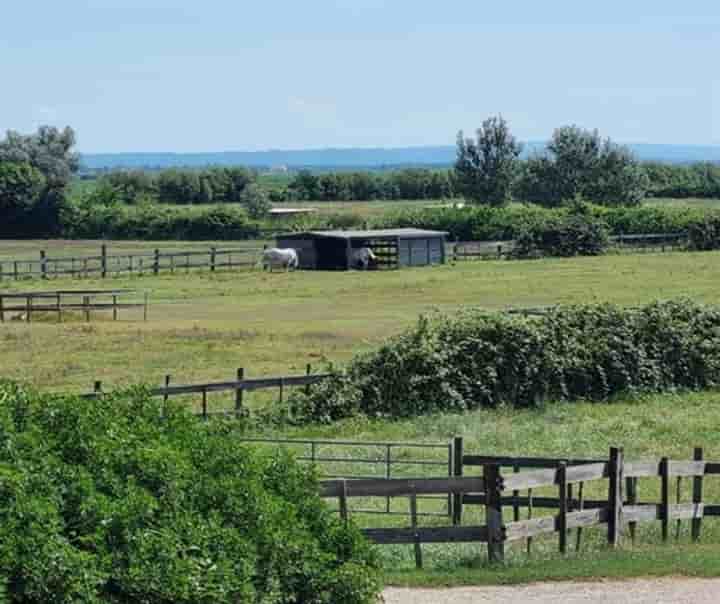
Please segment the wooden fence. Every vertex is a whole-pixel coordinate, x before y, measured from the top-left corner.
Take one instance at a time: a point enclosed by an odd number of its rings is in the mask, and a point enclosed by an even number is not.
[[[92,277],[105,278],[109,276],[121,274],[158,274],[162,272],[189,271],[195,269],[208,269],[212,271],[223,268],[248,267],[256,264],[264,248],[220,248],[212,247],[206,250],[194,250],[163,252],[159,249],[146,253],[108,254],[107,246],[102,244],[99,255],[93,256],[65,257],[47,257],[46,252],[41,250],[39,260],[0,260],[0,280],[7,279],[15,280],[66,276],[87,278]]]
[[[611,247],[622,251],[643,252],[663,252],[688,248],[688,233],[670,233],[666,234],[621,235],[610,236]],[[517,243],[513,240],[505,241],[457,241],[453,244],[449,255],[454,261],[475,260],[511,259],[516,257]]]
[[[129,289],[118,289],[116,290],[64,290],[33,292],[0,292],[0,322],[4,322],[8,315],[14,319],[24,320],[28,323],[32,322],[34,314],[43,313],[56,315],[58,323],[63,321],[63,314],[70,311],[81,312],[89,323],[93,314],[99,312],[112,312],[112,319],[117,322],[120,310],[143,309],[143,320],[147,321],[148,313],[148,293]],[[143,302],[121,302],[119,298],[131,296],[136,297],[143,295]]]
[[[533,538],[544,534],[557,534],[559,552],[566,553],[570,548],[570,530],[575,530],[575,550],[581,549],[583,530],[590,527],[601,527],[606,531],[608,545],[617,547],[626,533],[635,542],[638,524],[660,522],[663,542],[668,540],[672,523],[676,522],[676,539],[681,521],[689,521],[693,541],[700,538],[703,517],[720,516],[720,505],[703,502],[703,481],[705,476],[720,474],[720,462],[704,461],[702,448],[695,448],[693,460],[673,460],[666,458],[626,463],[622,448],[611,448],[607,459],[572,459],[463,455],[461,441],[455,440],[454,449],[456,475],[451,478],[374,480],[334,480],[321,483],[321,497],[338,499],[338,511],[345,521],[349,518],[348,499],[355,497],[408,497],[411,526],[407,528],[365,528],[363,533],[376,544],[414,544],[417,567],[422,567],[422,543],[482,542],[487,544],[489,560],[503,561],[506,544],[524,540],[530,553]],[[456,503],[453,510],[453,526],[423,527],[418,526],[417,496],[428,493],[451,495]],[[639,501],[638,481],[644,478],[661,478],[661,501]],[[484,506],[485,525],[462,526],[463,507],[469,505]],[[585,496],[586,484],[600,481],[608,496],[593,500]],[[680,484],[683,479],[692,480],[692,501],[682,502]],[[483,475],[470,477],[463,475],[463,467],[481,467]],[[533,492],[543,488],[556,489],[556,496],[534,497]],[[556,515],[533,517],[536,509],[557,509]],[[512,521],[506,522],[503,507],[512,509]],[[672,502],[672,479],[677,482],[676,501]],[[527,510],[525,519],[521,518],[523,508]]]
[[[238,416],[246,415],[247,411],[243,407],[243,398],[244,392],[271,389],[278,389],[281,403],[286,388],[302,386],[306,387],[329,378],[333,374],[325,373],[311,374],[311,365],[307,365],[305,375],[256,378],[245,378],[245,371],[243,367],[237,370],[235,379],[230,381],[189,384],[171,385],[171,376],[166,374],[163,386],[150,389],[149,394],[153,396],[162,396],[165,401],[174,396],[200,394],[202,407],[199,416],[206,420],[212,415],[223,416],[233,415]],[[208,411],[208,394],[219,392],[235,392],[235,405],[233,409],[212,412]],[[97,398],[105,395],[101,381],[95,381],[92,392],[80,395],[84,398]]]

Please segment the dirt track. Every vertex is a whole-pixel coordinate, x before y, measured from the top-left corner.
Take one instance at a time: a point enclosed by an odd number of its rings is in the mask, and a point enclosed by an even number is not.
[[[680,578],[648,579],[619,582],[563,583],[548,583],[501,587],[474,587],[441,589],[387,588],[383,595],[387,604],[576,604],[713,604],[720,602],[720,579],[707,580]]]

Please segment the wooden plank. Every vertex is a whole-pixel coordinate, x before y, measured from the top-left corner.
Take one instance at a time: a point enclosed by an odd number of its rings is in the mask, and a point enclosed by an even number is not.
[[[660,475],[660,460],[651,460],[649,461],[629,462],[625,464],[625,471],[624,473],[625,477],[635,478],[646,477],[655,477]]]
[[[692,500],[695,505],[702,505],[703,485],[703,476],[695,476],[693,479],[693,487]],[[698,541],[701,533],[701,526],[702,522],[701,518],[693,518],[691,526],[691,536],[693,541]],[[694,450],[694,461],[703,461],[703,449],[697,446]]]
[[[606,509],[596,509],[575,511],[567,514],[567,520],[566,525],[567,529],[588,527],[606,523],[609,516],[609,511]]]
[[[542,534],[555,532],[556,528],[556,519],[553,515],[548,517],[544,517],[505,524],[505,537],[506,541],[511,541],[528,538]]]
[[[677,477],[690,476],[703,476],[705,473],[705,462],[701,461],[683,461],[669,460],[669,475]]]
[[[200,393],[205,389],[209,392],[213,392],[229,390],[243,389],[247,391],[279,387],[281,381],[287,386],[301,386],[318,382],[331,376],[333,374],[317,374],[310,376],[297,376],[277,377],[250,379],[239,381],[217,382],[213,383],[171,386],[167,389],[163,388],[156,388],[151,390],[151,394],[155,396]]]
[[[567,481],[570,482],[583,482],[602,479],[608,477],[609,473],[609,464],[605,462],[567,467],[566,471]]]
[[[720,462],[705,462],[705,474],[708,475],[720,474]]]
[[[548,486],[554,486],[557,482],[557,469],[550,469],[546,470],[537,470],[521,473],[511,476],[506,476],[502,477],[502,490],[506,491],[511,490],[521,490],[532,488],[536,488]]]
[[[420,527],[416,529],[410,528],[391,528],[367,529],[361,530],[367,539],[377,544],[413,544],[418,540],[422,543],[478,543],[487,542],[487,528],[483,526],[455,526],[451,527]]]
[[[602,463],[607,463],[607,460],[598,459],[560,458],[533,457],[494,456],[484,455],[463,455],[463,464],[470,466],[483,466],[486,464],[491,463],[503,466],[512,467],[516,465],[522,468],[556,468],[561,461],[567,462],[568,467],[579,465]]]
[[[352,480],[347,483],[347,497],[376,497],[403,496],[415,493],[419,495],[476,492],[484,491],[485,483],[483,478],[477,477],[447,477],[449,478],[426,479],[388,479]],[[321,481],[321,497],[337,497],[342,487],[342,481]]]
[[[644,505],[625,506],[623,517],[625,522],[635,522],[664,521],[664,514],[665,506],[662,504],[642,504]],[[686,503],[673,505],[668,503],[667,509],[668,521],[675,519],[676,520],[701,519],[704,515],[709,515],[702,503]]]

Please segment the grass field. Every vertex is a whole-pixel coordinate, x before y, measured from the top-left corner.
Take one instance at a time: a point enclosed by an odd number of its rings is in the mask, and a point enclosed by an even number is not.
[[[87,281],[65,280],[3,284],[3,290],[88,287],[135,287],[152,291],[149,322],[129,314],[116,324],[111,321],[21,324],[13,321],[0,326],[0,342],[3,347],[2,376],[19,379],[49,390],[86,391],[97,378],[107,387],[143,382],[159,383],[167,372],[178,382],[232,378],[236,367],[245,366],[250,376],[301,373],[309,361],[319,367],[324,360],[343,361],[416,321],[419,314],[437,309],[450,311],[461,306],[501,307],[609,301],[626,305],[684,296],[714,304],[720,296],[720,253],[670,253],[509,262],[493,261],[384,272],[306,272],[265,274],[255,271],[180,274]],[[710,392],[641,397],[607,404],[550,404],[536,410],[483,410],[464,415],[441,415],[404,421],[354,420],[334,425],[264,431],[276,436],[443,442],[459,434],[465,437],[467,451],[492,454],[603,456],[610,445],[624,445],[628,459],[665,455],[686,460],[695,445],[705,446],[707,457],[719,459],[720,393]],[[601,531],[589,531],[585,553],[572,555],[573,565],[557,556],[554,539],[537,539],[535,552],[542,563],[527,559],[518,547],[510,551],[504,571],[484,567],[484,548],[472,545],[424,547],[428,573],[413,572],[411,547],[382,548],[390,582],[413,584],[496,582],[603,575],[661,574],[671,567],[690,574],[720,575],[720,521],[706,521],[702,546],[689,546],[686,526],[679,545],[658,549],[658,527],[640,528],[639,550],[619,553],[605,552]],[[358,516],[361,524],[406,523],[406,519]],[[707,480],[708,499],[720,502],[720,481]],[[57,243],[54,249],[69,252],[72,246],[97,246],[97,242]],[[274,395],[252,394],[250,405],[267,405]],[[640,492],[656,498],[657,489],[650,481],[646,491]],[[210,403],[223,406],[226,402],[213,396]],[[11,243],[14,253],[22,249],[23,243]],[[0,254],[9,253],[2,243]]]
[[[61,280],[5,283],[4,290],[30,289],[132,287],[150,291],[150,321],[145,324],[126,314],[128,321],[27,325],[6,322],[1,333],[4,341],[3,374],[54,389],[84,389],[96,378],[116,385],[146,381],[157,383],[167,370],[190,380],[226,378],[239,366],[244,366],[255,375],[302,370],[307,362],[318,363],[323,359],[342,360],[416,321],[419,314],[437,308],[448,311],[466,304],[491,308],[608,300],[626,304],[684,296],[712,302],[720,295],[720,253],[668,253],[587,258],[502,262],[469,262],[448,266],[384,272],[306,272],[265,274],[255,271],[181,274],[96,280]]]

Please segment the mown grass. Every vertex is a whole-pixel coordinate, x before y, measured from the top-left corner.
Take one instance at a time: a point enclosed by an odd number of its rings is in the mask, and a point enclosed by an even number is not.
[[[143,382],[158,384],[165,373],[172,373],[176,383],[232,378],[236,367],[245,366],[249,375],[301,373],[309,361],[317,366],[325,360],[342,361],[412,324],[420,313],[469,306],[490,308],[609,301],[627,305],[683,296],[714,303],[720,293],[720,253],[668,253],[512,262],[469,262],[450,266],[382,272],[308,272],[264,274],[256,271],[181,274],[83,281],[63,279],[46,282],[3,283],[3,290],[134,286],[151,290],[150,320],[144,324],[138,315],[121,313],[121,322],[111,321],[21,324],[13,321],[0,325],[0,344],[3,350],[0,376],[22,380],[44,389],[85,392],[97,378],[107,387]],[[604,457],[610,445],[624,445],[628,459],[664,456],[687,460],[694,446],[703,445],[709,458],[720,459],[716,435],[720,420],[720,392],[649,395],[615,401],[610,404],[560,403],[529,410],[504,409],[482,410],[462,415],[439,415],[402,421],[358,419],[334,425],[266,430],[272,436],[362,440],[443,442],[462,434],[468,453]],[[527,558],[521,545],[508,548],[508,562],[501,568],[488,568],[483,545],[425,546],[426,573],[414,572],[411,547],[381,548],[390,583],[432,585],[537,580],[677,572],[702,575],[719,574],[720,530],[713,519],[705,521],[702,545],[689,546],[686,523],[678,546],[660,546],[657,526],[648,525],[639,529],[639,548],[617,553],[606,551],[601,529],[587,530],[583,552],[560,560],[554,536],[535,540],[533,558]],[[356,519],[363,526],[405,525],[407,518],[357,514]],[[706,500],[720,502],[720,481],[706,480]],[[658,499],[658,481],[642,481],[639,495]],[[270,405],[275,394],[245,396],[250,406]],[[420,509],[442,512],[445,503],[422,501]],[[482,510],[467,509],[466,522],[482,522]],[[227,398],[211,395],[211,408],[229,405]],[[394,475],[411,475],[418,470],[399,464]],[[393,509],[404,512],[408,502],[398,499],[392,502]],[[445,518],[424,518],[422,523],[445,524]],[[382,507],[384,501],[354,503]],[[429,453],[433,459],[443,459],[441,450]],[[683,486],[683,497],[688,497],[688,480]],[[380,457],[374,472],[383,472]],[[602,496],[602,485],[596,485],[596,494]]]
[[[514,306],[611,301],[626,305],[683,296],[714,303],[720,295],[720,253],[670,253],[529,261],[486,261],[398,271],[264,273],[257,271],[200,272],[113,278],[105,280],[57,280],[2,283],[3,290],[25,290],[128,287],[150,290],[149,322],[143,324],[140,312],[120,312],[121,322],[101,320],[86,324],[77,322],[24,324],[10,321],[0,327],[0,344],[3,348],[2,375],[54,390],[86,390],[96,378],[110,386],[142,382],[159,383],[167,372],[177,381],[229,379],[238,367],[245,367],[249,375],[291,374],[304,371],[307,362],[319,367],[326,359],[340,362],[414,323],[419,314],[439,309],[447,312],[462,306],[478,306],[493,309]]]

